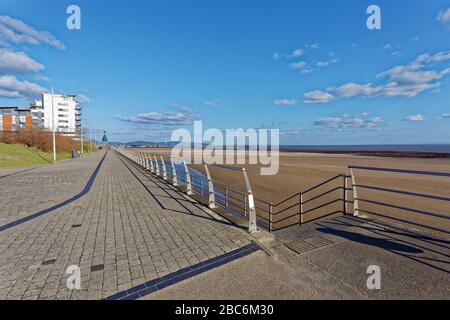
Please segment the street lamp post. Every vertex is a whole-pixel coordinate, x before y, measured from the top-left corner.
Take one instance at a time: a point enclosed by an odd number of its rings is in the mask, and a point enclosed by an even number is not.
[[[80,122],[80,134],[81,146],[80,150],[81,148],[81,155],[85,154],[84,153],[84,149],[83,136],[83,126],[81,120]]]
[[[55,126],[55,121],[54,102],[54,94],[53,85],[52,88],[52,130],[53,150],[53,159],[55,165],[56,163],[56,145]]]

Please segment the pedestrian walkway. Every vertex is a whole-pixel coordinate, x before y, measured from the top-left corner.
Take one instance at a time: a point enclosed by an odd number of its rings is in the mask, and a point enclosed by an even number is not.
[[[70,198],[82,191],[93,172],[103,156],[104,152],[100,152],[87,155],[81,158],[68,160],[54,165],[41,165],[32,167],[17,169],[13,171],[6,169],[1,170],[2,177],[0,177],[0,227],[45,209],[49,208]]]
[[[108,152],[90,191],[79,199],[63,207],[9,229],[0,232],[0,299],[102,299],[139,285],[247,246],[252,242],[246,233],[208,213],[201,205],[192,202],[177,191],[158,179],[145,175],[128,161],[120,158],[115,152]],[[51,193],[58,189],[68,197],[70,192],[64,190],[70,182],[75,182],[80,190],[103,155],[99,153],[96,158],[92,158],[90,170],[86,170],[85,175],[76,172],[88,164],[80,162],[73,167],[59,168],[52,177],[36,175],[39,169],[28,172],[35,187],[44,182],[55,184],[52,188],[43,188],[39,190],[44,199],[53,199]],[[65,269],[73,264],[81,268],[81,290],[69,290],[66,285]],[[25,172],[7,178],[8,185],[1,181],[2,188],[16,184],[24,187],[27,177]],[[24,210],[35,211],[31,199]],[[6,208],[8,199],[2,196],[0,201]],[[86,179],[81,181],[80,174]]]

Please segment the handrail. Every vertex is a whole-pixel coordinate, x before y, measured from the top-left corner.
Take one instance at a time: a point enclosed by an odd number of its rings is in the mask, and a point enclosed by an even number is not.
[[[338,187],[331,189],[328,191],[322,193],[318,195],[303,202],[300,203],[305,204],[306,204],[315,200],[323,196],[334,192],[345,188],[341,187],[343,186],[338,186]]]
[[[428,198],[438,200],[446,201],[450,201],[450,197],[439,196],[426,194],[420,193],[411,192],[395,189],[391,189],[379,187],[365,185],[361,185],[357,184],[354,186],[362,188],[388,192],[414,196]]]
[[[344,177],[344,174],[340,174],[327,180],[317,185],[306,190],[301,193],[305,194],[310,192],[322,186],[335,180],[339,178]]]
[[[400,169],[386,168],[371,167],[359,166],[349,166],[349,169],[358,169],[374,171],[394,172],[395,173],[405,173],[423,175],[443,176],[450,177],[450,173],[448,172],[438,172],[411,170]]]
[[[405,207],[377,201],[362,198],[358,198],[358,200],[364,202],[373,204],[377,205],[390,207],[396,209],[412,212],[430,216],[432,216],[445,219],[450,219],[450,216],[443,215],[435,213],[433,213],[425,211],[412,208]]]
[[[435,176],[450,177],[450,172],[437,172],[370,167],[364,166],[349,166],[350,174],[339,174],[303,191],[297,193],[276,204],[258,198],[254,198],[245,168],[233,166],[214,164],[210,166],[231,170],[243,172],[247,190],[224,182],[212,179],[206,163],[202,163],[205,167],[206,177],[200,172],[187,167],[186,163],[182,161],[183,168],[175,165],[172,159],[166,162],[159,154],[160,161],[153,153],[153,160],[151,155],[142,152],[132,153],[120,151],[125,156],[147,170],[170,181],[179,187],[185,186],[188,194],[190,190],[204,198],[209,198],[209,207],[214,208],[216,204],[236,214],[244,219],[249,219],[249,232],[257,231],[256,224],[258,219],[258,224],[270,231],[280,230],[295,224],[303,225],[305,215],[309,216],[306,222],[316,221],[337,213],[348,214],[350,209],[346,204],[353,204],[353,212],[355,216],[359,211],[394,220],[446,233],[450,233],[446,230],[390,215],[373,212],[359,208],[359,202],[430,216],[448,221],[450,216],[445,214],[430,212],[414,208],[358,197],[357,190],[358,188],[450,202],[450,197],[389,188],[356,183],[356,179],[353,170],[365,170]],[[305,195],[325,185],[334,181],[343,177],[338,186],[330,186],[312,194],[310,198],[306,199]],[[317,215],[310,215],[312,212],[342,201],[342,207],[334,212],[334,207],[329,210],[320,210]],[[304,206],[320,198],[324,198],[315,207],[305,210]],[[342,190],[333,201],[330,194]],[[353,197],[349,199],[348,194],[353,190]],[[351,184],[347,183],[350,177]],[[325,216],[323,211],[327,211]]]
[[[275,207],[279,206],[279,205],[283,204],[283,203],[293,199],[294,198],[299,196],[303,193],[302,192],[298,192],[300,193],[297,193],[286,199],[278,203],[273,205]]]

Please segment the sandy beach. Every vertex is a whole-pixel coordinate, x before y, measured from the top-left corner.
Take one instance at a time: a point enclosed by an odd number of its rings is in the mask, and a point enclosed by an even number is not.
[[[279,172],[275,175],[265,176],[260,175],[260,165],[244,165],[249,176],[255,198],[269,202],[277,203],[299,192],[315,186],[332,177],[343,173],[350,174],[348,166],[363,166],[443,172],[450,172],[450,159],[440,158],[432,159],[416,158],[363,156],[344,154],[333,154],[286,152],[280,152]],[[440,177],[359,170],[355,170],[356,183],[379,187],[396,189],[405,191],[450,197],[450,179],[446,177]],[[447,215],[450,213],[450,203],[445,201],[363,189],[358,189],[358,198],[384,202],[417,210]],[[446,229],[450,229],[450,223],[444,219],[373,204],[360,202],[360,208],[364,211],[370,211],[398,218],[405,219]],[[213,179],[233,185],[244,187],[244,181],[241,173],[212,167],[210,171]],[[306,204],[303,209],[304,212],[342,197],[342,190],[338,189]],[[342,200],[306,214],[304,222],[337,211],[342,211]],[[343,179],[338,179],[305,195],[305,200],[313,198],[319,194],[343,185]],[[143,151],[170,156],[170,149],[137,149]],[[277,216],[277,221],[299,211],[299,207],[294,207]],[[276,208],[279,211],[298,202],[299,198],[295,197],[289,202]],[[353,201],[351,191],[347,193],[349,201]],[[192,165],[195,169],[203,170],[201,165]],[[299,217],[295,217],[284,222],[291,223]],[[256,203],[262,209],[266,209],[263,203]],[[264,210],[259,210],[259,215],[265,217]],[[350,204],[347,209],[351,213],[354,208]],[[351,189],[350,178],[348,182]],[[442,236],[447,236],[440,233],[436,232]]]

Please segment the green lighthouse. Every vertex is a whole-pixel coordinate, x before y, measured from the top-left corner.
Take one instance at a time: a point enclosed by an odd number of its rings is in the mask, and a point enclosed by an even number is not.
[[[106,131],[104,131],[104,134],[102,138],[102,148],[106,148],[108,145],[108,139],[106,135]]]

